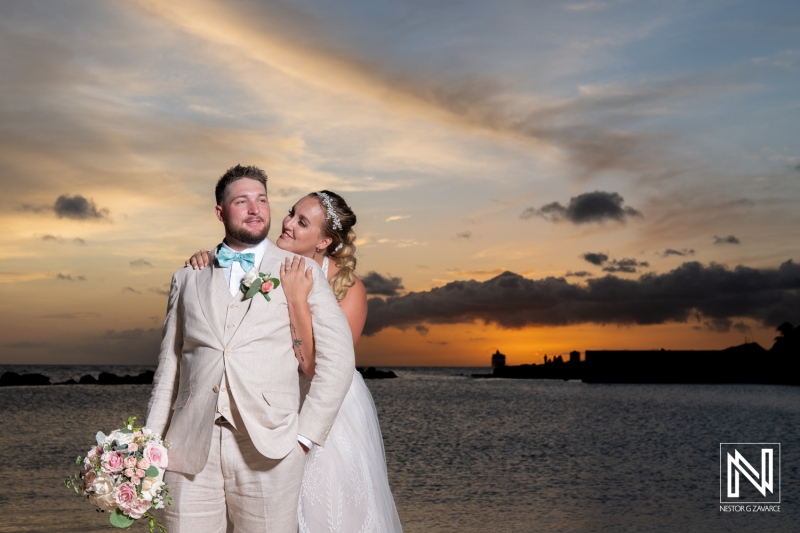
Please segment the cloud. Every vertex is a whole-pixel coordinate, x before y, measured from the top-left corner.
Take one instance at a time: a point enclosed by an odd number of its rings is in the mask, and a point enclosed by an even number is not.
[[[404,288],[402,284],[402,279],[398,277],[385,277],[373,271],[368,273],[361,279],[368,294],[386,296],[397,296]]]
[[[720,237],[715,235],[713,243],[715,245],[719,245],[732,244],[737,245],[741,244],[740,240],[736,237],[734,235],[730,235],[726,237]]]
[[[581,257],[588,262],[597,266],[600,266],[607,261],[608,261],[609,257],[607,254],[599,253],[586,253]]]
[[[708,320],[750,318],[770,327],[785,321],[800,322],[800,266],[789,260],[775,268],[757,269],[741,266],[732,269],[716,264],[706,265],[696,262],[688,262],[665,274],[644,274],[636,280],[623,279],[612,275],[586,280],[584,285],[572,285],[563,278],[548,277],[536,280],[524,278],[512,272],[507,272],[487,281],[455,281],[429,291],[411,293],[386,299],[371,298],[364,335],[372,335],[390,326],[403,329],[423,324],[449,324],[481,322],[515,330],[530,326],[559,326],[584,323],[628,325],[645,325],[671,323],[684,323],[700,315]]]
[[[550,221],[557,222],[565,220],[574,224],[599,223],[611,220],[623,223],[630,217],[642,217],[642,213],[634,208],[624,205],[624,198],[616,192],[593,191],[595,192],[584,193],[570,199],[568,205],[564,206],[558,202],[553,202],[545,205],[538,209],[529,207],[522,212],[519,218],[526,219],[538,216]]]
[[[688,256],[692,256],[696,253],[694,249],[689,249],[685,248],[681,250],[667,249],[661,253],[662,257],[666,258],[673,255],[683,257]]]
[[[411,215],[396,215],[394,216],[390,216],[384,220],[386,221],[384,222],[389,222],[401,220],[410,218]]]
[[[130,266],[134,267],[135,268],[149,268],[153,267],[152,263],[150,261],[143,259],[140,259],[142,258],[130,261]]]
[[[597,266],[603,266],[602,271],[613,273],[619,272],[626,273],[635,273],[639,267],[649,267],[649,263],[631,258],[615,259],[610,259],[608,255],[603,253],[586,253],[581,257],[588,262]]]
[[[122,290],[122,292],[129,293],[131,293],[139,295],[141,294],[141,292],[133,288],[134,287],[129,287],[124,287]]]
[[[168,284],[165,288],[153,287],[149,288],[148,290],[153,293],[164,296],[168,296],[170,291],[169,289],[169,285]]]
[[[483,270],[479,269],[474,270],[452,269],[447,269],[446,273],[451,276],[459,278],[473,278],[471,279],[483,278],[483,279],[497,276],[506,270],[502,268],[498,268],[494,269]]]
[[[62,218],[68,218],[80,220],[103,219],[108,220],[109,214],[109,210],[105,208],[99,210],[92,199],[87,199],[79,194],[72,197],[65,195],[59,196],[54,204],[53,209],[57,217]]]
[[[70,274],[65,274],[59,273],[54,277],[58,280],[69,281],[86,281],[86,277],[83,275],[79,275],[74,277]]]
[[[100,313],[90,312],[70,312],[66,313],[60,313],[48,315],[42,315],[38,318],[54,319],[73,320],[93,318],[98,318],[102,316]]]
[[[473,235],[471,231],[462,231],[464,232],[459,232],[455,235],[457,239],[462,239],[469,240],[472,236]]]
[[[632,258],[625,258],[618,260],[615,259],[603,267],[602,271],[614,273],[618,272],[627,273],[633,273],[637,272],[637,269],[643,267],[649,267],[649,263],[644,261],[640,262]]]
[[[64,243],[65,239],[59,235],[46,234],[41,236],[41,240],[47,242]],[[70,240],[75,244],[80,245],[86,244],[84,239],[77,237]]]
[[[414,327],[415,330],[422,336],[426,336],[429,332],[430,331],[428,327],[424,325],[420,324]]]
[[[565,275],[565,277],[591,277],[593,274],[587,271],[578,271],[574,272],[572,271],[568,271]]]

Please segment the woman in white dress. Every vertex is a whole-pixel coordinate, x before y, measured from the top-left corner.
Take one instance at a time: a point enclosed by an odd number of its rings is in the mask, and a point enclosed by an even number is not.
[[[298,509],[299,531],[303,533],[341,532],[346,533],[394,533],[402,530],[388,482],[383,443],[375,407],[371,395],[360,374],[354,369],[353,380],[324,446],[316,446],[308,455],[304,472]],[[305,258],[319,262],[349,323],[355,343],[361,335],[367,315],[366,291],[363,284],[353,273],[356,264],[354,243],[356,216],[340,196],[330,191],[320,191],[299,199],[284,219],[276,246],[299,255],[291,263],[287,261],[281,268],[280,279],[287,299],[296,359],[307,386],[314,374],[314,349],[310,310],[306,298],[314,282],[305,266]],[[209,255],[202,250],[189,261],[196,267],[208,265]]]

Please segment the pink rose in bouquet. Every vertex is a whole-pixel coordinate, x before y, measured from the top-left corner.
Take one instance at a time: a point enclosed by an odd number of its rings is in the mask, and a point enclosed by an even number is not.
[[[119,473],[123,468],[124,462],[124,458],[121,452],[117,451],[110,451],[102,454],[101,459],[101,467],[104,472],[111,474]]]
[[[145,447],[143,457],[149,461],[151,465],[155,466],[160,469],[166,469],[168,465],[168,458],[166,449],[161,445],[150,441]]]

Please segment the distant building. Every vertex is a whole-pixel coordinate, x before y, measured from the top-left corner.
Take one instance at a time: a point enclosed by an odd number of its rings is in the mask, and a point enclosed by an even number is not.
[[[492,356],[491,360],[492,368],[498,368],[505,367],[506,360],[506,356],[497,350]]]
[[[569,363],[574,364],[580,363],[580,352],[578,351],[572,351],[571,353],[570,351],[570,356]]]

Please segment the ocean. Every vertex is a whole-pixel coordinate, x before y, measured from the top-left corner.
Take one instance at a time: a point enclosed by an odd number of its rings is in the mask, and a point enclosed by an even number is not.
[[[378,409],[385,443],[389,478],[405,532],[481,533],[488,532],[798,532],[800,477],[800,387],[748,385],[592,385],[574,381],[473,379],[468,376],[488,369],[457,368],[393,368],[399,379],[367,381]],[[115,430],[128,415],[144,416],[150,385],[74,385],[0,388],[0,480],[0,533],[108,531],[107,516],[94,513],[90,504],[64,487],[62,479],[76,470],[73,460],[93,443],[95,432]],[[775,462],[779,482],[780,512],[726,512],[720,510],[720,443],[760,443],[781,443],[780,460]],[[90,373],[136,374],[151,367],[5,367],[1,371],[40,372],[60,381]]]

